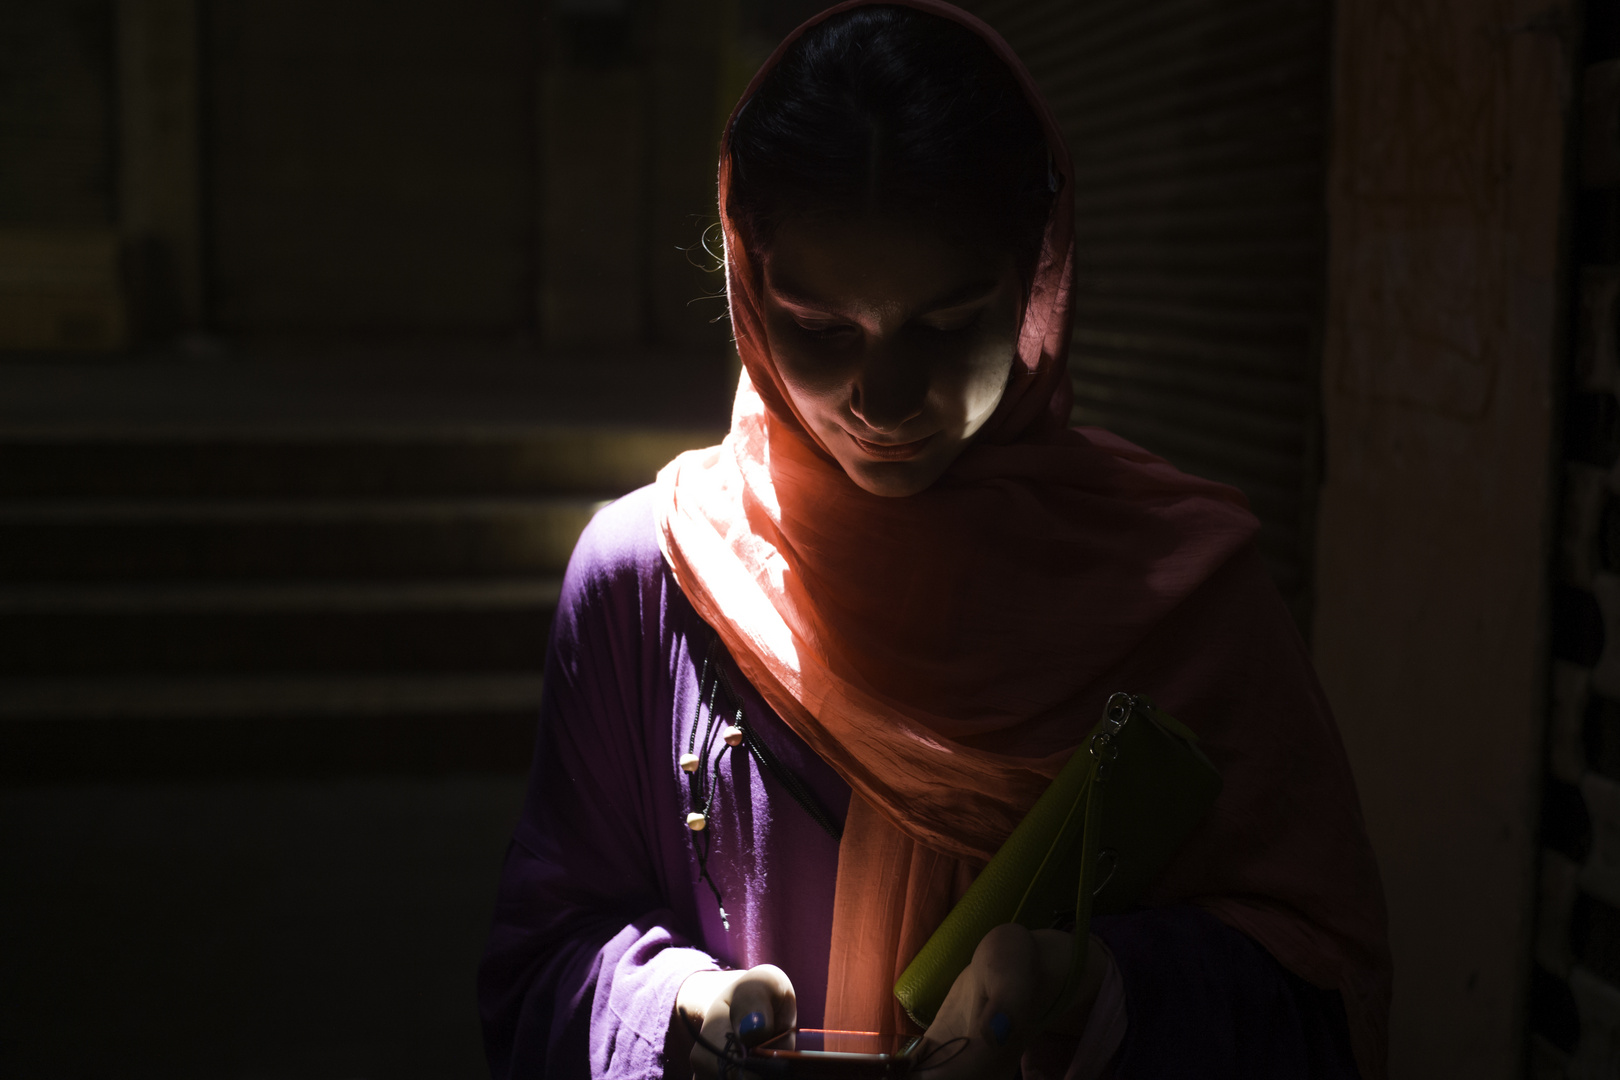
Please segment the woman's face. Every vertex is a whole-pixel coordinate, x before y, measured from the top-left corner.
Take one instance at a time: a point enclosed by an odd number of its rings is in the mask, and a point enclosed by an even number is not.
[[[778,230],[763,269],[764,320],[768,341],[789,396],[804,420],[859,487],[884,497],[912,495],[928,487],[949,467],[996,408],[1008,381],[1022,316],[1023,292],[1011,255],[991,259],[958,246],[928,228],[893,220],[787,221]]]

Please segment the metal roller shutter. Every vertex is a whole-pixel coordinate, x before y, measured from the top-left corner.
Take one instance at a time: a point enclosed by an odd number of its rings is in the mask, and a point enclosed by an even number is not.
[[[537,29],[533,5],[523,0],[471,0],[451,6],[431,0],[375,0],[338,4],[306,0],[211,0],[203,5],[205,84],[204,173],[208,186],[209,296],[213,328],[234,336],[277,334],[298,336],[435,334],[503,339],[532,329],[538,200],[535,195]]]
[[[1106,427],[1166,457],[1186,471],[1234,484],[1246,493],[1262,523],[1261,552],[1302,627],[1308,624],[1314,495],[1318,479],[1319,379],[1326,237],[1325,191],[1330,5],[1319,0],[979,0],[967,4],[1004,34],[1043,85],[1075,157],[1079,287],[1072,369],[1076,392],[1075,422]]]

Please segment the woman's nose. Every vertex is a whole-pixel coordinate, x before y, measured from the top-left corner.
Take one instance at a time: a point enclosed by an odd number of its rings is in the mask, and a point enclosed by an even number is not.
[[[896,358],[879,356],[868,359],[858,372],[850,388],[850,408],[853,414],[872,431],[885,433],[898,431],[922,412],[927,396],[926,372],[915,365],[903,363]]]

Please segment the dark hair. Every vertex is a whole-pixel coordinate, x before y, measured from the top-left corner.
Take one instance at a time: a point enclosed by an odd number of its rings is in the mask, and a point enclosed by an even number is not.
[[[1010,69],[977,34],[960,24],[910,8],[884,5],[852,9],[812,27],[793,45],[741,109],[730,134],[731,185],[727,207],[756,266],[761,266],[779,224],[790,218],[828,213],[908,218],[934,226],[953,239],[992,252],[1011,252],[1027,286],[1032,277],[1053,196],[1051,163],[1042,128]]]

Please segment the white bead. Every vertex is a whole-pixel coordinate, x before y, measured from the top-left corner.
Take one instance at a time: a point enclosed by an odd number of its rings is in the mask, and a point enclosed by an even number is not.
[[[694,832],[702,831],[706,826],[706,818],[702,813],[692,812],[687,815],[686,822],[689,829]]]
[[[736,747],[740,745],[743,740],[744,733],[741,728],[734,725],[727,725],[722,731],[722,737],[725,743],[732,747]]]
[[[685,753],[680,757],[679,762],[680,768],[687,773],[693,773],[698,769],[700,761],[697,755],[690,753]]]

